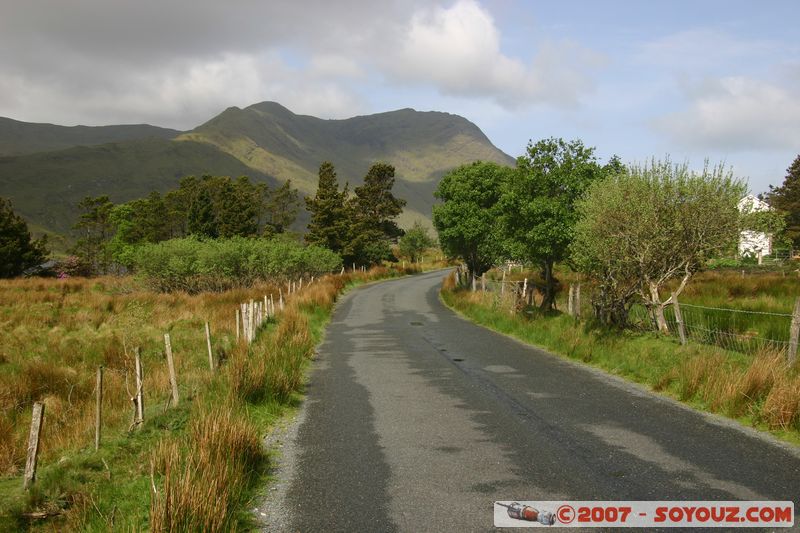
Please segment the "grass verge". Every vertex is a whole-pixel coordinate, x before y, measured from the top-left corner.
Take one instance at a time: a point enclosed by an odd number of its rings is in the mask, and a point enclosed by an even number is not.
[[[721,414],[795,444],[800,444],[800,374],[797,368],[789,369],[781,354],[765,351],[754,357],[706,345],[692,344],[681,346],[672,339],[650,333],[622,332],[598,328],[563,314],[543,315],[534,310],[526,314],[511,314],[508,309],[495,306],[493,296],[454,289],[454,280],[447,278],[441,293],[442,302],[473,322],[545,349],[556,354],[591,365],[638,383],[677,399],[699,409]]]

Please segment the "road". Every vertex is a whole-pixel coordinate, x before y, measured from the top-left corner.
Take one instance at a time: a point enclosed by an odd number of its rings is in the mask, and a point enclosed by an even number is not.
[[[287,522],[266,529],[304,532],[453,531],[492,531],[494,500],[791,500],[800,509],[800,452],[716,418],[695,412],[612,377],[468,323],[441,304],[437,296],[443,275],[442,271],[365,286],[348,294],[337,306],[310,379],[306,404],[290,447],[293,457],[283,502]]]

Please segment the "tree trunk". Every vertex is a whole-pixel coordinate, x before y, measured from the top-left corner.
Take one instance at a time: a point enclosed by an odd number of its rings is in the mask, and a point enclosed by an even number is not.
[[[553,259],[545,259],[543,266],[543,275],[545,282],[543,297],[540,307],[541,310],[546,311],[552,310],[554,306],[555,296],[555,280],[553,276]]]
[[[653,315],[658,331],[665,334],[669,334],[669,330],[665,318],[664,311],[665,305],[660,300],[658,288],[655,284],[651,283],[650,286],[650,295]]]

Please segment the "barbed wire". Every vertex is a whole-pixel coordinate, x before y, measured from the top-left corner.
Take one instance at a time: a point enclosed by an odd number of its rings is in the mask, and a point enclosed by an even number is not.
[[[762,315],[786,317],[791,318],[793,314],[789,313],[783,313],[758,311],[730,308],[723,308],[693,304],[689,304],[680,302],[681,309],[686,308],[693,308],[726,312],[751,314]]]

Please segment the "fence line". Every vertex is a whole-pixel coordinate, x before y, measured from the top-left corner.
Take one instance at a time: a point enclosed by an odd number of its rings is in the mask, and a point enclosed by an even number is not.
[[[680,320],[676,316],[674,306],[665,307],[665,318],[669,333],[680,339],[681,321],[686,340],[720,347],[724,349],[753,355],[763,350],[773,350],[783,352],[791,359],[793,322],[800,324],[800,318],[791,313],[728,308],[680,302]],[[472,289],[484,292],[491,300],[493,306],[508,308],[511,313],[522,312],[527,305],[536,305],[536,301],[540,296],[538,288],[527,279],[521,280],[494,279],[486,278],[485,283]],[[588,316],[592,313],[585,313],[591,299],[590,294],[585,294],[582,302],[575,300],[578,285],[571,285],[569,291],[562,291],[565,295],[569,292],[572,298],[557,300],[557,304],[574,316]],[[642,304],[636,304],[631,308],[630,317],[633,326],[645,330],[655,330],[655,321],[650,311]],[[468,275],[462,268],[458,277],[462,282],[462,287],[473,287]]]

